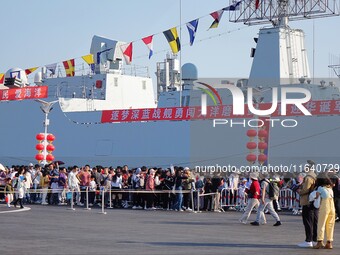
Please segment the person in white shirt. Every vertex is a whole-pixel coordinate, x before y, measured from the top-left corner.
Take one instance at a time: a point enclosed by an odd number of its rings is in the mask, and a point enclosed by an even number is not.
[[[41,173],[41,168],[37,163],[34,168],[31,170],[31,174],[33,186],[32,187],[33,191],[31,195],[31,202],[33,203],[37,202],[40,198],[40,193],[37,193],[37,189],[41,187],[39,187],[40,179],[42,174]]]
[[[95,176],[92,175],[91,178],[89,189],[89,206],[93,206],[93,205],[95,202],[95,194],[97,187],[96,181],[95,180]]]
[[[113,177],[112,175],[111,188],[113,190],[121,190],[122,188],[123,183],[122,182],[122,177],[120,172],[117,172]],[[113,206],[116,207],[121,207],[122,205],[122,193],[118,193],[113,191],[112,194]],[[118,202],[117,200],[118,197]]]
[[[30,169],[32,169],[34,164],[30,163],[29,168],[28,170],[25,170],[24,176],[26,180],[24,187],[24,196],[26,203],[31,203],[30,194],[30,187],[31,189],[33,182],[32,184],[32,179]]]
[[[71,172],[69,173],[68,178],[68,185],[71,191],[71,192],[75,192],[76,198],[76,203],[79,204],[80,204],[80,194],[79,179],[77,178],[78,170],[79,170],[78,166],[74,166]]]

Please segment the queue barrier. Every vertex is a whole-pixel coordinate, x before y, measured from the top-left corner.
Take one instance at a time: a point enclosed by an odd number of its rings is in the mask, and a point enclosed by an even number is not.
[[[175,194],[180,193],[184,194],[187,193],[191,193],[192,206],[194,205],[193,196],[193,190],[156,190],[150,191],[146,190],[124,189],[111,189],[111,185],[109,188],[102,186],[100,188],[99,195],[101,195],[101,214],[106,214],[105,209],[105,197],[108,192],[109,199],[109,208],[113,208],[112,205],[112,198],[111,200],[112,193],[135,193],[142,194],[140,193],[149,194]],[[86,193],[86,197],[84,206],[85,206],[84,210],[92,210],[89,206],[89,198],[88,194],[89,190],[89,187],[85,187],[85,189],[81,189],[79,185],[78,187],[65,189],[53,189],[53,192],[50,188],[48,191],[52,193],[63,192],[65,192],[66,199],[70,201],[70,208],[66,208],[69,210],[75,211],[74,202],[74,197],[75,193],[79,197],[81,193]],[[31,190],[30,188],[29,193],[32,194],[44,194],[42,193],[47,190],[44,189],[39,189]],[[14,191],[13,194],[14,195],[19,193],[19,191]],[[4,191],[0,191],[0,193],[4,193]]]
[[[218,209],[222,209],[226,207],[233,208],[238,211],[244,211],[247,204],[247,197],[245,194],[244,189],[235,189],[225,188],[215,193],[202,193],[198,190],[155,190],[151,191],[131,189],[121,189],[117,190],[101,186],[99,193],[101,196],[101,203],[102,209],[101,213],[105,214],[105,196],[109,195],[109,204],[108,209],[112,208],[112,193],[149,194],[165,194],[190,193],[193,212],[200,212],[202,200],[205,196],[212,196],[212,203],[211,208]],[[282,209],[293,210],[294,214],[301,209],[299,202],[300,201],[299,194],[288,188],[281,188],[278,201],[279,205]],[[89,206],[89,186],[82,190],[79,187],[75,189],[55,189],[53,192],[66,192],[66,199],[70,201],[70,206],[69,210],[75,210],[74,205],[74,194],[78,192],[78,196],[85,191],[86,195],[85,206],[84,210],[92,210]],[[45,189],[36,189],[34,190],[30,189],[29,194],[42,194]],[[18,191],[14,191],[14,194],[18,194]],[[52,192],[50,188],[48,192]],[[4,191],[0,191],[0,193],[4,193]]]
[[[232,208],[238,211],[244,211],[245,208],[247,204],[247,196],[245,195],[244,188],[233,189],[229,188],[225,188],[221,190],[220,205],[221,208],[225,207]]]

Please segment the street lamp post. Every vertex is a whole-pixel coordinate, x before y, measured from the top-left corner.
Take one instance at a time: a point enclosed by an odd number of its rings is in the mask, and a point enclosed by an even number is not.
[[[43,100],[39,99],[38,99],[34,101],[41,103],[40,109],[42,110],[45,115],[45,119],[43,123],[44,127],[44,139],[43,143],[44,145],[43,155],[44,157],[42,161],[42,164],[45,165],[47,164],[47,159],[46,161],[47,153],[47,143],[48,145],[47,139],[48,127],[50,123],[48,116],[51,111],[53,108],[53,106],[58,100],[50,102],[47,102]]]

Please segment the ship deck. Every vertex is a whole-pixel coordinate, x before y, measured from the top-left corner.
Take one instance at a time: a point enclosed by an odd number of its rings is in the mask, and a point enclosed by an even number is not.
[[[238,220],[240,212],[229,211],[224,213],[195,213],[164,211],[143,211],[107,209],[107,215],[99,214],[100,210],[94,208],[90,212],[77,207],[75,211],[66,210],[66,207],[30,205],[31,210],[13,213],[6,213],[1,216],[2,244],[0,248],[0,254],[92,254],[214,254],[309,254],[317,252],[310,249],[296,247],[296,243],[303,241],[304,233],[301,216],[294,216],[289,213],[280,213],[283,225],[279,227],[273,227],[273,220],[269,214],[267,220],[268,224],[260,227],[240,224]],[[333,250],[327,252],[327,254],[339,254],[340,243],[335,241]],[[340,235],[340,224],[336,223],[334,236],[336,241]],[[9,210],[2,204],[0,208],[0,213]],[[251,214],[250,220],[255,219],[255,214]]]

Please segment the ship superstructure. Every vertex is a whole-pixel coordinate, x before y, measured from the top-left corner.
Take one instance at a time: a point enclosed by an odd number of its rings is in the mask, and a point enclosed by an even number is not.
[[[237,166],[249,164],[246,160],[247,150],[246,145],[249,140],[245,133],[254,127],[248,125],[250,120],[260,118],[248,112],[243,116],[232,115],[233,95],[226,85],[238,87],[245,96],[245,104],[248,89],[252,87],[253,95],[252,101],[256,107],[272,103],[272,88],[290,87],[308,89],[313,96],[307,108],[312,112],[312,117],[304,116],[292,106],[288,111],[289,118],[298,120],[298,127],[286,128],[279,124],[274,127],[265,126],[268,130],[268,162],[275,164],[303,163],[307,158],[314,158],[317,162],[338,163],[339,153],[332,149],[337,147],[336,137],[340,134],[340,89],[333,80],[327,81],[321,80],[313,84],[309,69],[303,31],[288,27],[288,20],[306,17],[337,15],[337,5],[332,6],[333,1],[315,0],[311,6],[310,1],[297,1],[280,0],[268,2],[264,1],[257,9],[247,1],[243,1],[239,10],[231,13],[230,21],[250,24],[269,23],[271,27],[263,27],[255,39],[256,47],[252,50],[253,64],[248,78],[243,79],[199,80],[194,64],[185,64],[181,69],[177,57],[168,54],[164,61],[157,65],[157,85],[153,85],[148,69],[132,69],[127,71],[123,63],[123,57],[119,47],[125,43],[97,36],[93,37],[90,52],[94,57],[94,68],[72,77],[65,77],[58,74],[52,75],[45,67],[35,76],[35,85],[28,85],[23,70],[17,68],[7,71],[5,84],[1,88],[1,117],[9,124],[0,126],[3,137],[0,152],[0,161],[5,164],[10,164],[33,161],[34,156],[35,134],[41,132],[42,115],[39,103],[31,99],[42,98],[47,101],[58,101],[49,115],[51,122],[48,130],[57,136],[55,157],[70,164],[100,164],[104,165],[129,164],[133,166],[182,164],[191,165],[231,164]],[[202,94],[207,94],[208,113],[202,115]],[[212,127],[212,119],[223,119],[229,124]],[[273,114],[264,118],[280,120],[284,117]],[[290,93],[291,98],[300,98],[300,93]],[[40,96],[33,96],[37,89],[44,91]],[[232,121],[242,123],[233,127],[229,125]],[[28,89],[31,96],[23,97]],[[8,146],[14,142],[19,146]]]

